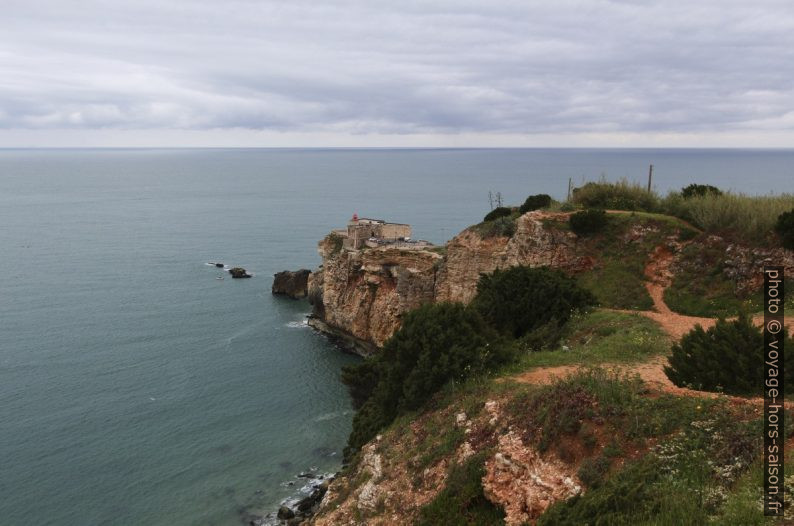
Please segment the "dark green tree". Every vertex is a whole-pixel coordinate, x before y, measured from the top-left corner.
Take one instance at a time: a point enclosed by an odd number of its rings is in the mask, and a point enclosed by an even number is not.
[[[605,210],[595,209],[589,209],[572,214],[569,218],[569,223],[571,230],[579,236],[587,236],[602,231],[607,223],[607,216]]]
[[[578,285],[576,281],[558,270],[545,267],[516,266],[505,270],[497,270],[490,274],[481,276],[477,286],[477,294],[472,305],[489,324],[504,334],[516,338],[521,337],[529,332],[553,323],[560,326],[567,322],[574,312],[596,304],[596,299],[591,293]]]
[[[483,221],[488,222],[502,217],[506,217],[512,215],[512,209],[508,207],[497,207],[491,211],[484,217]]]
[[[778,217],[775,227],[775,232],[780,236],[783,247],[794,251],[794,208],[791,211],[785,212]]]
[[[693,197],[700,197],[708,195],[720,196],[723,192],[718,188],[711,185],[691,184],[681,190],[681,195],[686,199]]]
[[[535,194],[537,195],[532,195],[527,198],[524,203],[520,206],[519,211],[522,214],[535,210],[550,207],[552,200],[550,196],[546,194]]]

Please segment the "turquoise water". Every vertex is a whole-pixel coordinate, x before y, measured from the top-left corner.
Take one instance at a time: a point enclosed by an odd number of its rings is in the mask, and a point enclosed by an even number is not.
[[[341,365],[356,362],[302,324],[309,305],[269,295],[273,272],[317,265],[316,243],[330,228],[342,226],[353,212],[414,224],[414,236],[441,243],[488,212],[487,191],[500,191],[508,203],[519,203],[530,193],[546,192],[562,198],[569,178],[626,177],[644,181],[648,163],[654,162],[656,186],[663,191],[695,181],[748,192],[793,191],[793,151],[685,150],[0,150],[0,247],[4,269],[0,287],[0,524],[113,524],[239,524],[242,512],[267,512],[294,490],[284,485],[302,470],[334,471],[353,416],[347,395],[337,379]],[[250,280],[215,279],[221,272],[204,264],[210,260],[243,266],[256,275]]]

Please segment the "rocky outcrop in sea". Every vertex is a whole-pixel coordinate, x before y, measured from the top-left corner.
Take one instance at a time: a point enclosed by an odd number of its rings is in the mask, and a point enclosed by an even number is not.
[[[284,271],[274,274],[274,279],[271,291],[275,295],[285,295],[294,299],[299,299],[307,297],[308,293],[308,282],[311,271],[307,269],[302,269],[295,271]]]

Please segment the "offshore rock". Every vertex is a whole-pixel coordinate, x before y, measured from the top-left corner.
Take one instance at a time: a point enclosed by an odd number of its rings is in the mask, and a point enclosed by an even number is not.
[[[274,274],[274,279],[271,291],[275,295],[285,295],[294,299],[300,299],[308,296],[308,282],[311,271],[307,269],[301,269],[296,271],[284,271]]]
[[[250,278],[253,277],[249,274],[247,272],[244,268],[238,267],[234,267],[229,270],[230,275],[231,274],[232,278]]]

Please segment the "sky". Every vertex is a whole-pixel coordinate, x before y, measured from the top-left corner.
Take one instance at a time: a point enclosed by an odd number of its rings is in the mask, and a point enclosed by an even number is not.
[[[412,0],[285,1],[223,0],[3,0],[0,21],[0,147],[140,146],[383,147],[794,147],[794,4],[791,0],[619,1],[591,0],[518,1]]]

